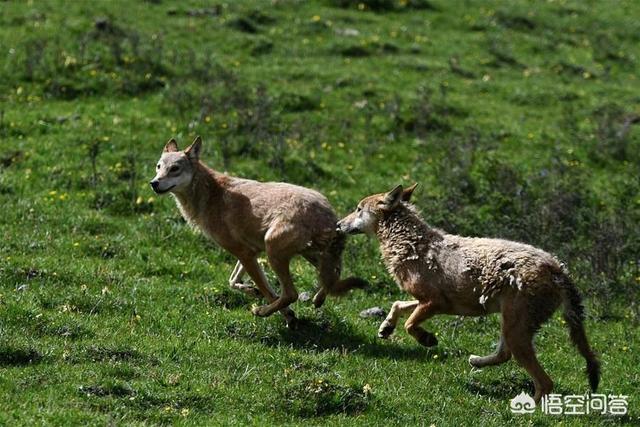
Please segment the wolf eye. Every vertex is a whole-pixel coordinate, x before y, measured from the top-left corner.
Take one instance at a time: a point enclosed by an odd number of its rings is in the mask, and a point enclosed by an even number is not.
[[[171,172],[177,172],[179,169],[179,167],[177,166],[173,166],[168,170]]]
[[[156,169],[160,169],[161,165],[160,167],[160,164],[157,164]]]
[[[362,208],[358,206],[356,209],[356,212],[358,212],[362,211]]]

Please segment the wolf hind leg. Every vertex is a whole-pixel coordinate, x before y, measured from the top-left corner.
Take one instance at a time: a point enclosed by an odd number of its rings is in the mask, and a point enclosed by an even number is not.
[[[534,334],[524,335],[518,335],[519,332],[513,331],[506,336],[507,342],[515,359],[528,373],[533,378],[535,390],[534,401],[538,404],[543,396],[549,394],[553,388],[553,383],[551,379],[540,364],[536,356],[532,341]]]
[[[553,382],[538,361],[533,344],[533,338],[542,323],[548,319],[556,308],[557,304],[549,303],[548,295],[538,295],[532,298],[517,298],[510,304],[505,304],[502,308],[503,333],[506,343],[514,358],[527,372],[533,378],[535,390],[534,401],[538,404],[543,396],[552,392]]]
[[[321,279],[318,285],[318,289],[314,296],[313,295],[312,301],[315,307],[318,308],[323,305],[327,295],[325,288],[323,287]],[[305,259],[319,272],[320,270],[320,255],[315,252],[306,252],[302,254]]]
[[[320,257],[317,264],[318,276],[319,276],[320,288],[313,299],[313,303],[316,308],[321,307],[325,301],[327,295],[341,296],[346,294],[350,290],[356,288],[364,288],[369,284],[362,279],[355,277],[341,278],[342,263],[341,258],[344,245],[343,236],[338,236],[332,244]]]

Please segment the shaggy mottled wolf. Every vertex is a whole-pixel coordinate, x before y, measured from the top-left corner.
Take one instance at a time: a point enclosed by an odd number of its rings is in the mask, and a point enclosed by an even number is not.
[[[249,274],[260,292],[267,300],[268,304],[252,309],[255,315],[268,316],[280,309],[289,325],[295,318],[294,313],[288,306],[296,300],[298,296],[289,269],[290,260],[296,255],[301,255],[317,268],[319,275],[320,288],[313,300],[316,307],[321,306],[327,294],[340,295],[352,288],[366,283],[356,278],[340,279],[341,265],[341,255],[344,247],[345,235],[336,230],[337,217],[326,198],[316,191],[285,183],[266,183],[229,176],[210,169],[199,160],[202,142],[198,136],[191,145],[183,151],[179,151],[176,141],[172,139],[166,144],[156,167],[158,173],[150,183],[157,194],[172,193],[184,218],[238,259],[243,268],[235,268],[230,282],[234,286],[244,270]],[[282,288],[282,294],[279,298],[270,287],[256,258],[265,250],[269,264],[277,275]],[[248,291],[250,287],[239,285],[239,289]]]
[[[387,193],[372,195],[360,201],[355,211],[339,222],[340,229],[348,234],[365,233],[377,236],[381,246],[381,253],[385,264],[400,286],[418,300],[395,302],[389,314],[379,328],[379,337],[386,338],[392,334],[400,315],[411,312],[404,328],[423,346],[433,346],[437,344],[436,336],[421,327],[421,323],[436,314],[447,314],[477,316],[500,312],[502,316],[502,332],[496,353],[484,357],[470,356],[469,363],[476,367],[501,364],[513,357],[533,378],[535,386],[534,400],[538,403],[542,396],[551,392],[553,384],[537,360],[533,343],[533,336],[560,305],[564,305],[564,318],[569,328],[571,339],[587,362],[587,371],[591,388],[595,391],[599,382],[599,363],[588,343],[583,326],[584,310],[579,293],[560,262],[550,254],[529,245],[499,239],[473,238],[451,235],[427,225],[413,205],[408,203],[416,184],[404,190],[401,185]]]

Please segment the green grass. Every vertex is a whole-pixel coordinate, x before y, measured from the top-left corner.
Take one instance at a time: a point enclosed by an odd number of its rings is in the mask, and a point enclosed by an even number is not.
[[[70,2],[64,1],[2,2],[0,6],[0,225],[0,425],[134,424],[227,425],[231,424],[452,425],[613,425],[638,423],[640,287],[640,178],[640,127],[634,123],[639,114],[640,8],[636,1],[344,1],[202,2],[198,1]],[[375,242],[359,237],[350,239],[344,260],[346,271],[371,281],[371,288],[329,301],[320,311],[301,301],[292,306],[302,320],[299,330],[287,331],[280,316],[260,320],[250,314],[251,299],[226,288],[235,260],[186,226],[170,197],[155,197],[147,186],[163,144],[173,135],[184,145],[203,135],[205,163],[231,174],[263,180],[284,180],[323,191],[342,216],[365,195],[417,181],[416,202],[430,223],[459,234],[502,236],[536,244],[564,258],[586,298],[588,336],[602,359],[601,393],[630,395],[627,417],[512,415],[507,402],[522,391],[532,392],[532,383],[515,362],[474,372],[467,363],[468,355],[490,353],[499,334],[499,320],[440,316],[427,322],[439,339],[438,348],[423,349],[400,329],[391,341],[375,339],[378,321],[359,319],[359,311],[405,298],[382,267]],[[561,394],[586,393],[584,362],[570,344],[558,313],[537,337],[538,354]],[[311,290],[316,282],[312,268],[298,261],[293,267],[299,291]]]

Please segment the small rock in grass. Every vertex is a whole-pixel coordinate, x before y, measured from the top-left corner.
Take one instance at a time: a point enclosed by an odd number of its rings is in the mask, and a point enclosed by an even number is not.
[[[383,309],[379,307],[373,307],[367,309],[360,312],[360,317],[363,318],[384,318],[386,315],[386,311]]]

